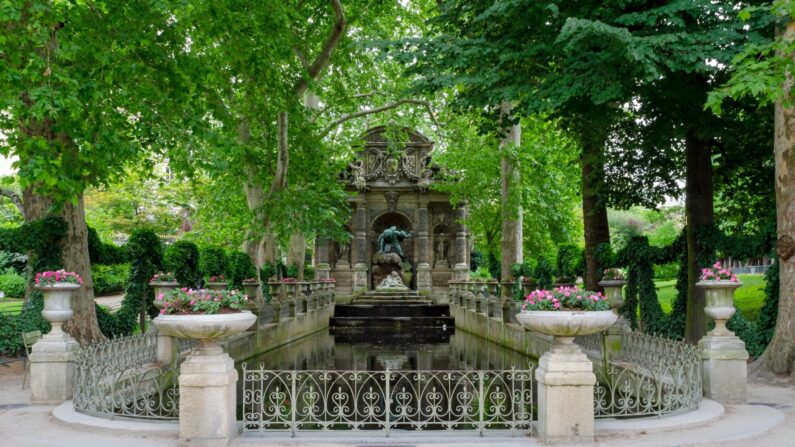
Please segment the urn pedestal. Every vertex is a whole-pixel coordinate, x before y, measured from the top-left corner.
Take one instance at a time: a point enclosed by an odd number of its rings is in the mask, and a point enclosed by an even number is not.
[[[598,285],[604,289],[606,298],[608,299],[611,309],[618,317],[615,323],[605,330],[604,337],[605,351],[608,356],[620,353],[622,349],[622,333],[631,331],[631,327],[628,321],[624,317],[619,314],[619,309],[625,303],[622,294],[623,287],[627,284],[627,280],[601,280]]]
[[[536,427],[540,440],[546,444],[594,443],[594,386],[596,382],[592,363],[574,341],[575,336],[595,334],[611,326],[618,318],[610,311],[523,311],[517,315],[518,321],[525,327],[554,337],[553,347],[541,357],[535,375],[538,386],[538,421]]]
[[[30,357],[30,373],[31,399],[33,403],[42,404],[55,404],[71,399],[73,395],[73,386],[75,371],[75,352],[79,347],[77,341],[62,329],[63,323],[69,319],[73,313],[70,303],[72,292],[82,287],[78,284],[66,283],[57,283],[53,285],[35,287],[43,293],[44,308],[41,315],[52,324],[52,330],[33,345]]]
[[[738,282],[726,281],[700,281],[695,285],[705,290],[706,302],[705,313],[715,321],[715,328],[699,341],[699,347],[702,353],[703,364],[702,368],[704,396],[724,404],[741,404],[747,402],[747,362],[749,355],[746,350],[744,342],[726,327],[726,322],[736,312],[733,301],[733,295],[735,290],[743,284]]]
[[[239,313],[207,315],[162,315],[152,320],[161,333],[175,337],[195,338],[199,340],[199,347],[194,349],[180,367],[179,383],[180,399],[179,420],[180,432],[179,445],[183,447],[193,446],[212,447],[226,447],[231,439],[237,435],[238,430],[236,416],[236,385],[238,374],[234,367],[234,362],[215,341],[220,338],[228,337],[239,333],[249,328],[256,320],[256,316],[246,310]]]

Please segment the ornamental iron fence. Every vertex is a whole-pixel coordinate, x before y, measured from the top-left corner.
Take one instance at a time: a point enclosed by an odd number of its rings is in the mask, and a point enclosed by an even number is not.
[[[290,431],[294,437],[297,431],[314,430],[382,430],[387,437],[392,430],[442,430],[467,429],[476,431],[482,436],[484,431],[492,429],[508,429],[514,432],[521,429],[529,429],[533,420],[533,370],[411,371],[281,371],[249,368],[243,363],[243,425],[246,432],[279,430]]]
[[[621,333],[621,350],[606,356],[599,335],[576,340],[589,354],[601,357],[601,363],[595,362],[596,385],[594,390],[595,418],[621,418],[680,413],[696,409],[702,400],[702,357],[697,348],[682,342],[636,332]]]
[[[76,352],[75,381],[73,403],[76,411],[96,416],[113,418],[120,417],[173,420],[178,419],[179,407],[179,397],[178,382],[179,367],[177,361],[165,365],[157,362],[157,333],[147,333],[139,335],[117,338],[85,347]],[[195,340],[178,339],[178,352],[183,352],[195,345]]]

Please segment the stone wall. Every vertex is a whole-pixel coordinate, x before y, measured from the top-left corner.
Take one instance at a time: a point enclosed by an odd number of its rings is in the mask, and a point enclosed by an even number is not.
[[[504,323],[501,317],[489,317],[483,313],[478,313],[451,301],[450,306],[451,314],[455,319],[456,330],[463,330],[488,340],[499,345],[532,357],[538,358],[552,346],[552,337],[547,336],[526,330],[517,323]]]

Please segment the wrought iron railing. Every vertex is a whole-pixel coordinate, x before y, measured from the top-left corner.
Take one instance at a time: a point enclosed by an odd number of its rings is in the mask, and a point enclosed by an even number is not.
[[[157,333],[149,333],[139,335],[113,339],[77,350],[73,404],[76,410],[83,413],[105,417],[123,417],[157,419],[177,419],[179,404],[178,375],[179,371],[177,362],[165,365],[157,363]],[[195,344],[192,340],[178,340],[179,350],[186,350]]]
[[[604,356],[603,345],[592,337],[577,340],[590,353],[601,357],[603,362],[595,368],[597,381],[594,392],[595,417],[600,418],[629,417],[670,414],[688,411],[697,408],[702,398],[702,359],[700,353],[696,347],[677,341],[637,332],[626,332],[621,335],[622,343],[621,351]]]
[[[388,437],[391,430],[440,430],[465,429],[474,430],[481,434],[490,429],[529,430],[533,417],[533,370],[451,371],[279,371],[261,369],[250,369],[243,363],[243,419],[244,431],[287,430],[294,434],[301,430],[382,430]]]

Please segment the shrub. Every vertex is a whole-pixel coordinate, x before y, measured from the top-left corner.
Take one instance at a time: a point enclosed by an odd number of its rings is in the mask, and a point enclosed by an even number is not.
[[[98,264],[109,265],[129,262],[129,254],[125,247],[119,247],[115,245],[102,242],[94,228],[88,227],[88,234],[89,256],[92,264]]]
[[[553,279],[553,267],[549,261],[545,258],[540,258],[537,262],[532,277],[536,280],[537,286],[542,289],[548,289],[551,287]]]
[[[488,280],[492,279],[491,275],[489,271],[485,266],[482,266],[478,268],[478,269],[471,273],[470,278],[474,280]]]
[[[298,276],[298,265],[294,264],[289,265],[291,266],[289,266],[285,268],[283,276],[286,278],[297,278]]]
[[[679,267],[680,269],[679,263],[675,262],[666,264],[654,265],[654,280],[673,280],[678,277]]]
[[[304,270],[304,280],[308,280],[306,281],[313,280],[315,277],[315,268],[310,265],[305,265]]]
[[[232,288],[241,288],[244,279],[251,278],[256,276],[256,270],[250,258],[246,253],[236,251],[231,253],[228,259],[228,264],[227,277]]]
[[[0,274],[0,291],[4,292],[6,297],[10,297],[21,298],[25,296],[26,286],[26,281],[24,277],[16,273],[13,269],[8,269],[6,273]]]
[[[270,263],[264,263],[260,268],[260,278],[263,284],[267,284],[269,280],[277,274],[277,267]]]
[[[201,251],[199,262],[199,270],[204,277],[217,276],[225,274],[227,271],[227,257],[223,249],[219,247],[207,247]]]
[[[27,256],[23,255],[23,254],[6,251],[0,251],[0,271],[5,271],[10,268],[14,270],[14,272],[24,276],[27,260]]]
[[[126,263],[125,264],[103,265],[92,265],[92,272],[94,287],[94,293],[97,295],[123,292],[125,289],[130,269],[130,264]]]
[[[187,241],[177,241],[171,245],[165,250],[164,257],[164,266],[166,270],[173,272],[182,287],[196,287],[199,279],[199,252],[197,247],[194,243]]]
[[[556,272],[558,277],[574,278],[579,275],[584,274],[584,257],[583,250],[574,245],[560,245],[558,248],[556,263]]]

